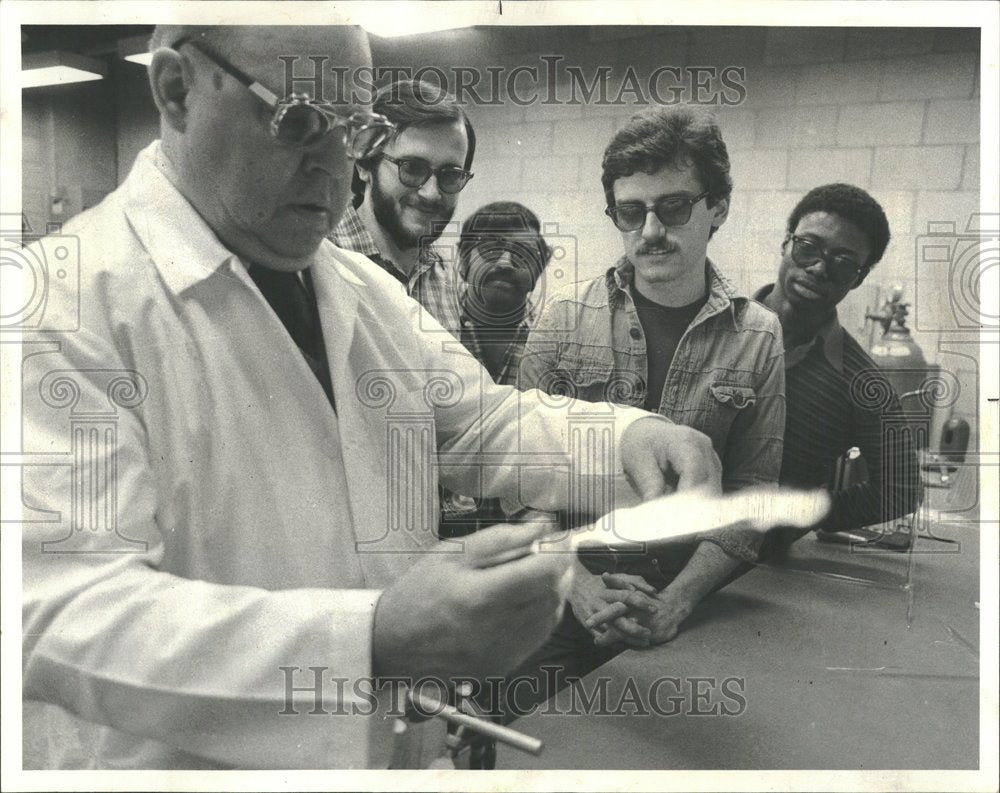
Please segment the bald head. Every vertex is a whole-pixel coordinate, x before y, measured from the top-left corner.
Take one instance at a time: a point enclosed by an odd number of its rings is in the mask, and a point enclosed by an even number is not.
[[[281,100],[294,91],[337,104],[346,113],[362,108],[354,101],[360,93],[353,79],[358,68],[372,65],[367,40],[360,28],[343,26],[315,27],[278,26],[175,27],[163,26],[155,29],[151,42],[154,58],[149,70],[151,86],[160,115],[163,146],[178,175],[178,187],[228,247],[245,259],[283,270],[303,268],[346,208],[352,163],[334,134],[307,146],[287,145],[273,137],[272,122],[280,108],[247,86],[253,81]]]
[[[329,101],[351,97],[334,78],[346,68],[350,78],[358,67],[370,67],[371,59],[367,38],[358,26],[156,26],[150,40],[150,51],[155,53],[158,48],[172,48],[178,41],[191,40],[200,41],[217,53],[231,60],[280,96],[287,95],[287,82],[292,75],[306,78],[297,82],[296,90],[307,92],[315,99],[325,98]],[[323,86],[324,97],[320,97],[317,92],[308,89]]]

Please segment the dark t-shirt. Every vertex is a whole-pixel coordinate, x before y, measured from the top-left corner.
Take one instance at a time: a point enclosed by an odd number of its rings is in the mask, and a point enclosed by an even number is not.
[[[666,376],[682,336],[707,300],[707,294],[693,303],[679,307],[663,306],[645,298],[633,284],[632,292],[639,320],[646,338],[647,362],[647,393],[643,408],[652,412],[658,412]]]

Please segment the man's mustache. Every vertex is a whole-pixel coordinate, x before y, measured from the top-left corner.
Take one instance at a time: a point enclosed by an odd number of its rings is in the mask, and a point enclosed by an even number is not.
[[[405,205],[428,214],[439,214],[448,210],[443,201],[429,201],[420,197],[403,202]]]
[[[644,242],[636,249],[636,253],[640,255],[655,253],[672,253],[676,250],[675,246],[669,245],[665,243],[647,243]]]

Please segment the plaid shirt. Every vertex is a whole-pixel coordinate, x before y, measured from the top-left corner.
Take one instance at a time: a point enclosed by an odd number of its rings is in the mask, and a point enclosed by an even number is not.
[[[486,367],[486,361],[482,345],[496,339],[505,339],[509,336],[509,342],[503,357],[503,362],[500,370],[494,377],[495,382],[502,385],[516,385],[524,347],[534,319],[533,313],[530,309],[511,335],[511,330],[507,328],[500,329],[484,328],[478,326],[463,312],[460,319],[461,329],[460,340],[464,347]]]
[[[461,316],[457,278],[454,268],[449,266],[432,245],[421,245],[418,263],[408,277],[390,260],[381,255],[371,235],[365,227],[355,208],[350,206],[342,219],[330,236],[331,241],[339,247],[363,254],[401,282],[410,296],[418,302],[447,330],[457,338],[461,331]]]

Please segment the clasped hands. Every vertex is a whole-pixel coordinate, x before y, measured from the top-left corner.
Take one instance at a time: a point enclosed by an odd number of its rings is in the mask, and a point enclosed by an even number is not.
[[[681,623],[692,612],[700,597],[686,592],[682,583],[675,582],[659,592],[640,576],[622,573],[593,575],[576,559],[572,589],[567,599],[575,616],[593,635],[597,646],[611,646],[617,644],[640,648],[671,641],[677,634]],[[647,455],[644,465],[626,466],[626,473],[633,489],[642,501],[668,493],[667,477],[655,475],[660,471],[680,473],[677,490],[700,490],[709,495],[720,493],[721,465],[706,436],[689,428],[675,425],[671,429],[674,436],[674,444],[640,442],[635,445]],[[661,458],[669,450],[670,460]]]
[[[568,599],[575,616],[592,633],[596,646],[609,646],[620,644],[635,648],[642,648],[671,641],[677,634],[681,623],[691,612],[695,604],[676,587],[669,586],[659,592],[641,576],[623,573],[604,573],[600,576],[592,574],[577,562],[573,588]]]

